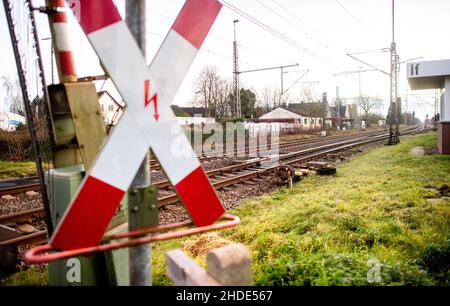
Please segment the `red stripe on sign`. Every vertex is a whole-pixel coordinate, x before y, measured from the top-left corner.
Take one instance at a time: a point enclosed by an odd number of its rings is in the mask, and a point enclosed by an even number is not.
[[[67,23],[67,17],[66,13],[56,13],[51,15],[51,21],[54,23]]]
[[[65,76],[68,75],[76,75],[73,53],[70,51],[62,51],[58,53],[59,55],[59,60],[60,64],[61,74]]]
[[[222,4],[215,0],[188,0],[185,4],[182,10],[178,16],[172,28],[198,49],[200,48],[217,16],[221,10]]]
[[[194,223],[198,226],[204,226],[212,224],[223,215],[225,211],[207,177],[200,166],[187,176],[175,186],[175,188],[188,211]]]
[[[51,245],[56,248],[62,250],[71,250],[79,248],[97,246],[101,240],[107,227],[123,197],[125,192],[90,175],[84,183],[82,187],[66,213],[62,221],[54,233],[51,241]]]
[[[80,0],[80,19],[81,25],[86,34],[99,30],[112,24],[121,21],[122,19],[119,13],[112,0]]]
[[[56,23],[60,22],[61,23],[67,23],[67,17],[65,12],[56,12],[58,13],[51,14],[51,21]],[[65,1],[63,0],[51,0],[49,1],[49,5],[50,7],[59,8],[64,8],[65,6]]]
[[[65,0],[50,0],[49,2],[51,6],[56,7],[65,7]]]

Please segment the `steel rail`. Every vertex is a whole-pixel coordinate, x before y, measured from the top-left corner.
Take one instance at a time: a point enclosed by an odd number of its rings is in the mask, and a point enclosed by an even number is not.
[[[331,141],[341,139],[350,139],[358,136],[375,135],[380,133],[384,133],[386,131],[381,131],[367,131],[362,133],[358,132],[343,135],[327,136],[319,138],[314,138],[295,140],[286,142],[278,143],[280,150],[287,149],[292,147],[313,144],[320,142]],[[210,160],[226,158],[226,157],[239,155],[241,153],[249,154],[259,150],[261,148],[267,147],[263,145],[256,145],[249,147],[235,149],[236,143],[233,143],[233,150],[232,154],[214,155],[207,156],[203,154],[198,157],[200,161],[206,161]],[[157,160],[155,159],[151,159],[150,164],[152,169],[156,170],[161,168]],[[217,151],[224,150],[228,145],[222,145],[218,148],[210,151]]]
[[[29,234],[15,238],[3,241],[0,242],[0,246],[10,246],[29,245],[36,245],[45,243],[47,240],[47,234],[48,234],[47,230],[41,230],[43,231],[39,231]]]
[[[33,217],[40,216],[44,216],[45,212],[44,208],[38,208],[30,210],[29,210],[12,214],[3,216],[0,216],[0,224],[5,224],[14,223],[31,219]]]
[[[307,153],[312,153],[310,154],[296,159],[283,162],[285,164],[292,164],[309,161],[309,160],[328,154],[337,152],[346,149],[383,140],[389,137],[388,133],[384,133],[383,135],[377,135],[376,137],[369,139],[361,139],[352,142],[346,141],[323,146],[319,149],[315,149],[313,150],[309,149],[287,154],[284,159],[287,159],[296,155],[301,155]],[[217,189],[239,183],[253,177],[257,177],[264,174],[269,174],[275,172],[280,164],[275,165],[270,167],[249,172],[226,179],[210,183]],[[178,195],[176,193],[164,196],[158,198],[158,206],[160,207],[179,202]],[[414,129],[410,131],[404,131],[403,135],[416,131]]]
[[[343,141],[318,147],[291,153],[280,156],[281,159],[288,159],[282,164],[294,164],[303,163],[316,158],[329,154],[359,146],[384,140],[389,137],[389,133],[382,133],[384,134],[368,136],[364,139],[358,138],[351,141]],[[221,174],[236,171],[236,169],[247,169],[248,171],[229,178],[223,179],[212,183],[214,188],[218,189],[236,184],[259,176],[276,173],[280,163],[270,167],[261,169],[255,169],[250,167],[259,163],[262,159],[258,159],[250,162],[209,171],[210,173]],[[47,239],[47,231],[43,230],[16,238],[0,242],[0,246],[14,246],[28,244],[43,244]],[[45,212],[43,208],[39,208],[0,217],[0,224],[3,224],[28,220],[35,216],[43,216]],[[175,193],[170,195],[164,196],[158,198],[158,208],[163,206],[179,202],[178,195]],[[402,135],[412,134],[419,131],[419,127],[402,130]],[[299,155],[304,155],[298,158],[289,159]]]

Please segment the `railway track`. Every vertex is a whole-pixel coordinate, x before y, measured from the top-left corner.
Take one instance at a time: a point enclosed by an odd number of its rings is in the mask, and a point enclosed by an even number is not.
[[[288,164],[293,165],[302,163],[322,157],[328,154],[333,153],[359,146],[387,139],[389,137],[388,133],[373,135],[351,139],[337,141],[323,145],[289,153],[279,155],[276,162],[273,166],[262,168],[258,166],[262,161],[267,161],[267,158],[256,159],[249,162],[234,166],[231,166],[206,172],[211,182],[215,189],[219,189],[233,185],[265,175],[273,174],[277,171],[280,164]],[[178,196],[175,192],[158,197],[159,207],[179,202]],[[167,188],[171,185],[166,181],[155,183],[158,188]],[[403,135],[416,131],[415,130],[403,130]],[[224,174],[228,174],[227,177],[223,177]]]
[[[352,139],[359,136],[379,135],[386,132],[384,131],[370,131],[334,136],[326,136],[317,138],[303,139],[279,143],[275,143],[278,147],[280,153],[291,150],[298,147],[314,146],[320,143],[325,143],[330,141],[334,141],[348,139]],[[208,155],[204,153],[199,153],[198,158],[202,163],[213,160],[237,157],[253,156],[257,156],[261,149],[267,149],[267,145],[256,145],[247,146],[243,148],[234,143],[232,151],[229,153],[224,151],[227,147],[226,144],[210,151],[214,155]],[[150,165],[151,169],[157,171],[162,168],[156,159],[150,159]],[[219,155],[215,153],[220,152]]]
[[[359,135],[378,135],[385,132],[381,131],[367,131],[369,132],[357,133],[352,133],[347,135],[331,136],[327,136],[318,138],[297,140],[277,144],[279,147],[279,152],[282,153],[286,151],[290,151],[296,148],[304,148],[312,146],[316,146],[321,143],[327,143],[331,141],[335,141],[348,139],[352,139]],[[40,189],[39,181],[37,176],[32,176],[32,177],[10,180],[0,181],[0,196],[11,194],[9,195],[30,191],[35,191]],[[264,146],[260,146],[254,145],[246,148],[240,148],[234,147],[231,156],[223,154],[222,155],[206,156],[199,156],[199,160],[202,162],[207,162],[212,160],[236,157],[245,157],[250,155],[257,156],[260,151],[261,147],[267,148]],[[161,168],[157,160],[150,160],[151,169],[156,171],[161,169]]]
[[[0,196],[10,194],[14,194],[28,191],[32,191],[40,189],[40,186],[39,181],[37,176],[32,176],[32,177],[17,179],[0,181]]]
[[[252,159],[230,166],[212,170],[206,172],[213,186],[217,190],[251,180],[261,179],[262,176],[275,175],[280,164],[298,165],[330,154],[387,139],[389,136],[387,132],[370,133],[356,137],[342,137],[331,139],[316,141],[311,141],[312,146],[293,152],[280,154],[276,156]],[[24,244],[37,244],[45,242],[47,233],[46,231],[35,231],[37,232],[6,240],[0,241],[0,246],[12,246]],[[171,191],[171,184],[167,180],[153,183],[158,189],[160,193],[158,197],[158,206],[161,207],[179,202],[178,196],[175,192]],[[7,216],[0,217],[0,225],[26,221],[34,217],[44,216],[44,208],[39,208],[33,210],[22,212]],[[418,128],[402,129],[402,135],[418,132]],[[274,160],[273,165],[265,167],[260,167],[263,161],[270,162],[271,158]]]

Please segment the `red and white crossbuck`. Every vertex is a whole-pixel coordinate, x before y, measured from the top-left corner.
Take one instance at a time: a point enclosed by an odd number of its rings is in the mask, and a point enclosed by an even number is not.
[[[105,143],[90,172],[86,176],[51,239],[50,244],[56,249],[69,250],[94,246],[99,244],[109,223],[150,147],[153,151],[188,211],[197,227],[212,224],[223,215],[225,211],[176,119],[170,107],[172,101],[218,14],[222,6],[217,0],[187,0],[150,66],[147,67],[144,57],[127,26],[120,16],[112,0],[80,0],[79,14],[82,27],[108,74],[127,104],[124,114]]]

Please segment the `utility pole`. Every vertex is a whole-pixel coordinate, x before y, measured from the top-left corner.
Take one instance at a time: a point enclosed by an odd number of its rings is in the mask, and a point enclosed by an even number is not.
[[[287,92],[294,85],[309,72],[309,70],[305,70],[307,71],[285,91],[284,88],[284,75],[285,73],[289,73],[289,71],[284,71],[284,68],[294,67],[299,65],[297,62],[296,64],[273,67],[263,68],[250,70],[242,71],[237,71],[238,76],[239,74],[255,72],[265,71],[269,70],[280,69],[281,73],[280,94],[280,102],[281,104],[283,94]]]
[[[339,86],[337,86],[336,89],[336,101],[335,99],[337,118],[338,118],[338,122],[337,124],[340,129],[341,123],[341,103],[339,91]]]
[[[357,114],[358,112],[358,107],[359,109],[359,114],[360,128],[360,132],[362,132],[362,106],[361,108],[362,100],[362,84],[361,73],[367,72],[380,71],[382,70],[376,68],[368,69],[363,69],[360,66],[358,70],[348,71],[343,71],[339,73],[333,74],[333,76],[345,76],[357,73],[358,75],[358,91],[357,106],[356,104],[357,110]],[[355,59],[360,60],[350,55],[352,54],[346,54],[349,56]],[[356,121],[358,119],[355,119],[355,123]]]
[[[405,123],[408,127],[409,125],[409,115],[408,98],[408,92],[407,90],[407,95],[405,97],[405,119],[406,117]]]
[[[438,120],[437,116],[438,112],[438,93],[439,89],[435,89],[435,96],[434,113],[435,113],[434,116],[433,128],[436,129],[437,129],[437,124]]]
[[[140,168],[133,181],[130,188],[128,206],[128,230],[132,231],[140,228],[157,224],[158,220],[158,213],[156,200],[151,195],[156,192],[150,185],[150,166],[149,155],[147,154],[142,163]],[[151,245],[142,245],[129,248],[129,259],[130,281],[130,286],[146,286],[151,285]],[[129,28],[137,43],[146,58],[146,0],[126,0],[126,21]]]
[[[398,96],[399,77],[400,67],[400,59],[398,53],[396,56],[396,75],[397,93],[396,100],[397,104],[397,108],[396,127],[396,135],[398,139],[399,143],[400,141],[400,131],[399,127],[401,122],[402,114],[402,102],[401,97]]]
[[[283,95],[289,91],[293,86],[300,83],[299,81],[307,74],[311,71],[309,70],[302,70],[298,71],[282,71],[281,76],[282,85],[284,82],[284,78],[283,80],[284,73],[285,74],[297,72],[303,72],[303,73],[296,81],[292,83],[290,87],[288,87],[285,91],[283,85],[281,87],[281,95]],[[283,66],[283,68],[289,67],[287,66]],[[298,64],[293,65],[296,66],[298,66]]]
[[[390,101],[389,124],[389,136],[388,145],[394,145],[400,143],[397,131],[398,118],[397,117],[398,108],[396,104],[397,103],[398,89],[398,82],[397,84],[398,76],[398,60],[395,39],[395,0],[392,0],[392,41],[390,50],[391,58],[390,88]]]
[[[238,48],[236,36],[236,24],[240,21],[236,19],[236,20],[233,21],[234,27],[234,31],[233,52],[233,80],[234,94],[236,110],[236,117],[241,117],[242,113],[241,112],[240,88],[239,79],[239,67],[238,52]]]
[[[359,71],[359,103],[359,107],[360,129],[360,133],[362,133],[362,98],[361,81],[361,71]],[[361,66],[360,69],[362,68]]]

